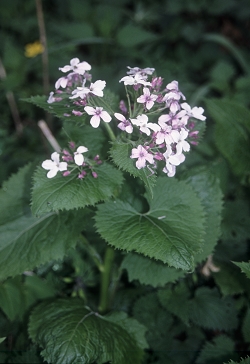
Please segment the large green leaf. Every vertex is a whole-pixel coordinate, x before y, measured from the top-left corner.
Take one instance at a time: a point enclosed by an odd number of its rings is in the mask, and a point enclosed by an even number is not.
[[[188,174],[185,179],[186,182],[191,185],[199,197],[204,208],[206,216],[205,229],[205,235],[204,237],[205,241],[202,252],[198,253],[195,257],[195,262],[199,263],[207,258],[213,252],[214,248],[217,243],[220,236],[220,229],[222,210],[222,199],[223,195],[220,189],[219,181],[212,172],[202,167],[197,168],[193,168]]]
[[[221,335],[217,337],[211,342],[206,342],[202,349],[196,362],[198,364],[204,364],[202,363],[211,364],[221,364],[223,360],[227,360],[231,357],[234,356],[234,343],[232,339],[227,336],[223,335]]]
[[[234,173],[238,175],[242,175],[249,174],[250,170],[249,159],[250,161],[250,147],[249,149],[250,141],[249,135],[250,127],[250,114],[249,110],[240,104],[225,100],[207,100],[206,103],[207,108],[210,114],[216,122],[214,136],[217,147],[225,158],[228,160]]]
[[[38,218],[32,216],[29,205],[30,196],[29,189],[29,185],[33,169],[29,164],[21,169],[17,174],[12,176],[8,181],[4,183],[0,195],[1,204],[0,209],[0,279],[2,279],[22,273],[23,271],[32,269],[48,261],[62,258],[68,249],[76,244],[78,236],[83,226],[84,211],[80,210],[77,212],[67,212],[60,214],[53,212]]]
[[[84,307],[83,301],[79,299],[59,299],[53,302],[44,302],[36,307],[30,317],[29,330],[30,338],[41,347],[43,348],[42,355],[49,363],[58,364],[99,363],[97,364],[105,363],[110,361],[115,364],[138,364],[142,362],[143,356],[143,348],[148,347],[144,337],[145,331],[145,327],[135,320],[128,318],[125,313],[115,313],[105,316],[101,316]]]
[[[237,314],[233,299],[230,297],[220,298],[218,291],[215,289],[211,289],[207,287],[201,287],[196,290],[194,298],[190,302],[190,317],[193,322],[199,326],[207,329],[218,330],[223,330],[227,331],[232,330],[236,328],[238,323]]]
[[[146,196],[150,207],[148,212],[143,214],[138,212],[129,204],[118,200],[113,202],[108,202],[99,206],[96,216],[96,226],[98,231],[107,242],[116,248],[128,251],[135,251],[151,258],[155,258],[176,268],[180,268],[186,270],[192,270],[194,267],[194,255],[200,251],[202,246],[204,230],[203,225],[204,221],[203,214],[203,210],[200,201],[191,187],[184,182],[162,177],[158,179],[157,183],[154,189],[154,199],[147,194]]]
[[[240,262],[242,263],[236,262],[232,262],[236,265],[241,269],[242,273],[245,273],[248,279],[249,278],[250,280],[250,261],[248,262]]]
[[[241,358],[241,360],[236,362],[232,360],[230,360],[230,362],[225,363],[225,362],[222,364],[250,364],[250,357],[246,357],[248,358]]]
[[[128,273],[128,277],[130,282],[134,280],[139,280],[140,283],[150,285],[154,287],[159,287],[164,285],[170,282],[174,282],[180,278],[184,276],[184,272],[176,269],[165,264],[160,261],[156,261],[142,255],[134,253],[128,253],[125,257],[121,265],[121,269],[126,269]]]
[[[114,163],[122,170],[128,172],[135,177],[139,177],[144,183],[146,187],[152,194],[153,188],[156,182],[156,175],[152,173],[149,169],[145,168],[140,169],[140,170],[135,167],[135,161],[130,158],[132,147],[130,144],[121,142],[116,140],[112,145],[110,152],[111,157]]]
[[[97,178],[93,178],[90,171],[84,179],[78,179],[76,174],[72,173],[72,175],[65,177],[59,174],[52,179],[48,179],[46,176],[46,171],[39,167],[36,171],[34,177],[34,183],[32,195],[32,210],[33,214],[38,215],[48,212],[60,210],[68,210],[82,208],[88,205],[93,205],[101,200],[105,200],[114,195],[116,191],[123,181],[122,173],[110,165],[104,163],[96,168],[98,176]]]

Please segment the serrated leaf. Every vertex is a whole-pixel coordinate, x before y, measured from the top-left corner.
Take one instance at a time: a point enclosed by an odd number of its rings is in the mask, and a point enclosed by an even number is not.
[[[222,364],[250,364],[250,357],[246,357],[248,358],[241,358],[241,360],[236,362],[232,360],[230,360],[230,362],[225,363],[225,362]]]
[[[135,177],[139,177],[144,183],[147,189],[153,194],[153,188],[156,183],[156,175],[151,172],[147,168],[137,169],[135,166],[135,161],[130,158],[132,147],[130,144],[117,141],[112,144],[112,148],[110,150],[110,154],[113,161],[120,169],[129,173]]]
[[[222,216],[222,200],[223,196],[220,187],[219,181],[213,173],[206,169],[202,167],[193,168],[188,174],[184,180],[189,184],[190,184],[200,199],[206,215],[205,230],[205,240],[202,252],[198,253],[195,257],[195,262],[199,263],[206,259],[213,252],[214,248],[217,243],[220,236],[220,227]]]
[[[44,302],[36,307],[31,315],[29,325],[29,334],[31,339],[36,343],[43,348],[42,355],[48,363],[59,364],[66,364],[91,363],[96,362],[100,364],[110,361],[115,364],[138,364],[142,362],[143,355],[143,351],[140,345],[146,344],[142,339],[146,329],[134,319],[125,318],[126,314],[111,314],[106,317],[101,316],[84,307],[82,299],[59,299],[53,302]],[[129,326],[129,332],[126,330]]]
[[[208,342],[204,345],[200,354],[197,360],[196,361],[197,364],[204,364],[204,363],[208,364],[212,363],[216,364],[220,364],[223,360],[227,360],[234,355],[234,343],[232,339],[224,335],[221,335],[217,337],[211,342]]]
[[[135,251],[151,258],[154,258],[170,265],[178,269],[192,270],[194,266],[194,255],[201,250],[203,235],[203,210],[199,200],[191,187],[182,182],[172,179],[163,177],[158,179],[157,183],[154,189],[154,199],[146,195],[150,207],[148,212],[143,214],[136,211],[130,204],[120,201],[108,202],[98,206],[98,210],[95,218],[97,230],[106,241],[116,248],[128,251]]]
[[[30,196],[29,189],[30,180],[33,169],[31,165],[27,165],[19,170],[19,172],[11,177],[8,181],[4,183],[0,195],[1,204],[0,210],[0,279],[2,280],[8,277],[17,275],[26,270],[29,270],[53,259],[59,259],[63,257],[68,249],[76,244],[79,234],[82,229],[82,220],[85,212],[81,211],[61,214],[51,213],[38,218],[32,216],[29,205]]]
[[[88,205],[93,205],[100,201],[105,200],[111,197],[122,183],[123,179],[121,172],[110,165],[104,163],[96,168],[96,170],[98,177],[94,179],[90,172],[84,179],[78,179],[76,174],[74,174],[64,177],[59,174],[52,179],[47,178],[45,169],[38,167],[34,175],[34,184],[32,194],[32,210],[33,214],[38,215],[52,211],[63,210],[70,210],[84,207]]]
[[[250,280],[250,261],[248,262],[240,262],[242,263],[236,262],[232,262],[236,265],[241,269],[242,273],[245,273],[248,279],[249,278]]]
[[[168,266],[159,261],[156,261],[145,256],[134,253],[128,253],[125,257],[121,265],[121,269],[126,269],[128,273],[128,277],[130,282],[134,280],[139,280],[140,283],[150,285],[154,287],[159,287],[164,285],[170,282],[174,282],[180,278],[184,276],[184,272]]]
[[[193,322],[199,326],[207,329],[218,330],[223,330],[227,331],[232,330],[236,328],[238,323],[237,314],[234,304],[233,299],[230,297],[220,298],[217,290],[206,287],[200,287],[195,292],[195,296],[190,302],[191,308],[190,313],[190,317]]]
[[[250,140],[249,136],[250,126],[250,114],[249,110],[240,104],[225,100],[207,100],[206,103],[207,108],[210,114],[216,122],[214,134],[215,144],[222,154],[229,162],[234,173],[238,175],[242,175],[249,174],[250,170],[249,168],[250,152],[249,146]]]
[[[164,308],[165,308],[170,312],[178,317],[186,324],[188,324],[189,319],[190,315],[190,303],[189,298],[190,294],[188,289],[186,285],[182,282],[178,284],[172,289],[169,287],[165,289],[162,289],[158,291],[158,297],[161,304]]]
[[[13,364],[35,364],[44,363],[44,362],[41,357],[37,353],[35,348],[31,347],[30,350],[25,351],[18,355],[13,355],[8,363]]]
[[[59,102],[49,103],[47,103],[47,101],[48,97],[39,95],[30,97],[31,98],[22,99],[22,101],[28,102],[33,104],[56,116],[62,120],[67,121],[65,122],[70,122],[72,121],[77,123],[81,122],[83,124],[87,121],[86,114],[84,114],[81,116],[75,116],[72,112],[73,110],[82,112],[82,107],[80,107],[76,105],[70,100],[68,98],[69,95],[66,94],[64,97],[65,99]],[[60,97],[64,96],[61,93]]]
[[[213,277],[217,285],[220,289],[221,292],[224,296],[231,295],[239,294],[244,292],[244,285],[241,278],[241,274],[237,268],[232,264],[226,263],[222,264],[219,264],[220,271],[213,273]]]

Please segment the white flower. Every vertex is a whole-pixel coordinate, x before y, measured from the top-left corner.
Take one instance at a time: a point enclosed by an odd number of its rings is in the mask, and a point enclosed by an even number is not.
[[[112,118],[111,117],[106,111],[104,111],[102,107],[98,107],[94,108],[94,107],[87,106],[83,109],[90,115],[93,115],[90,121],[90,123],[92,126],[92,127],[96,128],[98,127],[100,123],[100,119],[101,119],[105,122],[110,122]]]
[[[151,95],[149,89],[146,87],[144,87],[143,90],[143,95],[137,98],[137,102],[140,103],[145,103],[145,106],[147,110],[149,110],[153,107],[155,100],[159,97],[156,95]]]
[[[206,118],[203,114],[204,110],[202,107],[195,107],[191,108],[190,105],[186,103],[182,103],[181,106],[185,111],[186,109],[187,114],[190,116],[203,121],[207,119]]]
[[[124,82],[124,85],[136,85],[141,84],[147,86],[151,86],[151,83],[146,81],[144,76],[141,75],[137,73],[133,76],[126,76],[122,78],[119,82]]]
[[[121,121],[122,122],[117,125],[119,129],[120,129],[127,132],[127,133],[131,134],[133,131],[133,127],[130,122],[130,121],[125,118],[125,116],[119,113],[114,113],[114,115],[117,119]]]
[[[133,68],[128,66],[126,67],[130,70],[126,73],[129,75],[141,74],[141,75],[145,74],[146,75],[152,75],[155,70],[154,68],[149,68],[149,67],[142,69],[138,67],[133,67]]]
[[[54,103],[55,102],[54,93],[55,92],[50,92],[49,98],[47,99],[47,103]]]
[[[77,165],[80,166],[82,165],[84,161],[84,157],[83,157],[82,153],[84,153],[88,151],[88,148],[87,148],[83,146],[79,146],[76,151],[75,153],[74,151],[74,160]]]
[[[62,77],[58,79],[55,84],[55,88],[58,89],[61,87],[64,88],[66,88],[68,81],[68,77]]]
[[[74,58],[70,60],[70,64],[58,69],[65,73],[66,72],[71,71],[71,70],[76,73],[83,75],[85,72],[90,70],[91,68],[90,64],[84,61],[85,62],[79,62],[81,61],[77,58]]]
[[[166,165],[163,170],[164,173],[168,173],[166,174],[170,177],[172,177],[175,175],[176,171],[176,166],[177,166],[182,163],[185,159],[185,156],[182,154],[172,154],[172,148],[168,145],[167,144],[167,149],[165,153],[163,155],[166,161]]]
[[[105,88],[106,84],[106,82],[105,81],[97,80],[96,82],[92,83],[91,84],[89,88],[85,87],[77,87],[77,89],[73,90],[72,93],[73,96],[72,96],[68,98],[73,99],[79,97],[80,97],[83,99],[85,98],[87,94],[91,93],[97,96],[102,97],[103,97],[103,89]]]
[[[50,178],[51,178],[55,177],[58,171],[66,171],[67,169],[67,163],[65,162],[60,162],[60,157],[59,153],[55,152],[51,154],[51,160],[46,160],[42,163],[42,167],[46,170],[49,170],[48,174],[47,172],[47,177]]]
[[[187,152],[190,150],[190,146],[188,142],[184,139],[186,139],[188,135],[188,132],[183,128],[182,127],[180,132],[176,131],[178,130],[173,130],[171,133],[171,135],[173,139],[176,144],[176,148],[177,154],[181,154],[182,152],[182,150],[186,152]]]
[[[161,130],[159,129],[161,129],[159,125],[154,123],[148,123],[148,119],[147,115],[143,114],[136,117],[138,118],[135,119],[131,119],[132,124],[136,125],[139,127],[140,131],[148,135],[149,137],[150,133],[150,129],[156,132]]]
[[[147,161],[152,164],[154,163],[153,155],[147,152],[147,150],[140,145],[136,148],[133,148],[132,151],[130,158],[138,158],[138,160],[136,162],[136,167],[139,169],[144,168],[146,165],[146,161]]]

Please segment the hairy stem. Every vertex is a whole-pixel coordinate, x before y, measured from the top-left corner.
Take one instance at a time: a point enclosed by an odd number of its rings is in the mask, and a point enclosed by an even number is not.
[[[109,290],[111,273],[115,254],[114,249],[109,246],[107,246],[105,254],[103,271],[101,273],[101,282],[100,297],[98,311],[102,314],[106,313],[108,311],[110,303],[110,292]]]
[[[109,136],[112,141],[115,141],[116,139],[116,137],[113,131],[109,125],[109,124],[105,122],[104,124],[105,126]]]

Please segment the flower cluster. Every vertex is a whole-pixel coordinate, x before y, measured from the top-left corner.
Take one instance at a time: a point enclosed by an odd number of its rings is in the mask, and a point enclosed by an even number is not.
[[[70,175],[73,171],[77,170],[78,179],[82,179],[88,174],[86,173],[90,170],[93,177],[97,178],[98,176],[95,170],[94,171],[95,166],[101,164],[102,162],[99,157],[99,155],[96,155],[93,160],[91,160],[83,155],[86,151],[87,153],[89,149],[84,146],[75,147],[75,143],[71,142],[70,141],[69,146],[70,151],[64,149],[61,157],[62,161],[60,161],[60,154],[56,152],[52,153],[51,160],[46,160],[42,163],[42,167],[46,170],[48,170],[47,177],[52,178],[56,176],[59,171],[62,172],[64,177]]]
[[[155,68],[148,68],[128,67],[127,75],[120,79],[126,88],[127,102],[121,100],[119,106],[120,112],[112,111],[111,106],[99,101],[104,95],[105,81],[99,80],[92,82],[92,77],[90,73],[91,67],[88,62],[82,62],[77,58],[70,60],[70,64],[58,69],[67,75],[58,79],[55,84],[56,92],[51,92],[47,102],[52,103],[67,99],[67,112],[64,116],[70,116],[69,111],[75,116],[90,115],[90,125],[94,128],[98,128],[103,121],[109,129],[109,135],[116,137],[108,124],[114,118],[118,121],[117,126],[123,133],[122,139],[131,145],[131,153],[130,158],[137,159],[135,164],[138,169],[147,167],[152,171],[151,167],[156,168],[158,160],[163,162],[163,170],[170,178],[176,174],[176,166],[180,165],[185,159],[185,153],[190,151],[190,144],[196,144],[199,131],[195,128],[197,120],[205,121],[204,110],[200,107],[191,107],[186,101],[185,97],[179,89],[178,81],[172,81],[163,88],[163,78],[154,76]],[[77,166],[86,167],[83,155],[88,149],[81,146],[75,151],[73,156],[64,152],[63,162],[59,162],[59,156],[56,152],[52,154],[52,160],[43,162],[43,167],[49,170],[47,177],[51,178],[59,171],[65,171],[64,175],[70,174],[67,163],[74,161]],[[83,178],[85,174],[80,171],[79,178]],[[105,110],[103,104],[107,106]]]

